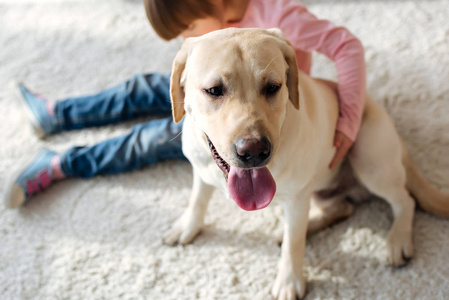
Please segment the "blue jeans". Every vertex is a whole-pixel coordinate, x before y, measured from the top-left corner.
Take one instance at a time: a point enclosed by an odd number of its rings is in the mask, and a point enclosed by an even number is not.
[[[176,125],[171,119],[171,106],[169,92],[169,75],[156,74],[137,75],[119,85],[94,95],[82,97],[70,98],[58,101],[55,107],[55,116],[57,120],[58,131],[85,128],[110,124],[130,119],[143,115],[165,115],[165,117],[142,124],[136,125],[129,134],[106,140],[92,146],[82,147],[73,147],[61,155],[62,170],[67,176],[88,178],[97,175],[115,174],[125,172],[168,159],[186,159],[182,152],[181,142],[182,122]]]

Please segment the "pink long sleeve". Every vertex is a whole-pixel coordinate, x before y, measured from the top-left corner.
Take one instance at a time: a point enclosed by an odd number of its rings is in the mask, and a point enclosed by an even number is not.
[[[363,47],[360,41],[344,27],[338,27],[326,20],[319,20],[302,5],[295,0],[251,0],[243,21],[232,25],[238,27],[256,27],[265,28],[276,27],[280,28],[295,49],[299,68],[306,73],[310,73],[311,59],[311,52],[317,51],[325,55],[335,62],[338,74],[340,115],[336,128],[354,141],[360,128],[361,120],[366,93],[366,73]]]
[[[276,11],[283,11],[279,18],[279,26],[283,31],[292,44],[294,48],[307,52],[317,51],[325,55],[335,62],[338,74],[339,85],[340,115],[337,125],[337,129],[345,134],[354,142],[360,126],[366,91],[366,74],[364,56],[364,50],[361,42],[344,27],[338,27],[326,20],[318,20],[315,16],[308,12],[306,8],[292,1],[279,1],[277,5],[284,5]]]

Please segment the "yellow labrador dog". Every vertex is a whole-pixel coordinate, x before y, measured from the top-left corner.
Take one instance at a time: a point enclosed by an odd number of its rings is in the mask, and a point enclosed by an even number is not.
[[[193,166],[193,190],[187,210],[164,236],[165,244],[190,243],[201,229],[210,196],[216,187],[228,195],[245,211],[265,208],[274,198],[282,204],[285,216],[282,250],[278,274],[271,292],[274,297],[280,299],[292,299],[305,296],[306,284],[303,273],[303,262],[307,230],[317,230],[351,214],[352,206],[343,199],[355,191],[366,190],[385,199],[392,205],[394,222],[388,235],[389,261],[393,266],[402,266],[413,256],[412,233],[412,222],[415,206],[411,193],[423,209],[444,216],[449,216],[449,195],[444,195],[424,180],[415,170],[389,116],[381,107],[368,98],[364,110],[362,127],[347,160],[333,170],[327,168],[334,154],[333,139],[339,110],[335,83],[312,78],[298,70],[294,51],[279,30],[243,29],[226,29],[195,38],[187,39],[175,59],[172,71],[171,90],[174,122],[180,122],[184,117],[183,132],[183,150]],[[309,216],[310,202],[314,207]]]

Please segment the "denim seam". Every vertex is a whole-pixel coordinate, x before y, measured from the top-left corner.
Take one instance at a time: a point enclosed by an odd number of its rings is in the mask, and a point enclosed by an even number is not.
[[[72,174],[70,174],[68,166],[66,162],[66,153],[65,153],[60,156],[61,164],[61,168],[64,174],[68,177],[72,177]]]
[[[99,120],[99,121],[118,117],[122,114],[120,113],[116,113],[114,114],[110,114],[101,116],[79,117],[70,119],[74,122],[71,123],[79,124],[95,120]],[[56,119],[56,123],[55,126],[60,130],[62,129],[62,125],[66,124],[66,122],[64,122],[63,118],[59,116],[61,114],[57,113],[59,114],[55,114]],[[170,113],[157,113],[153,115],[156,116],[170,115]],[[135,109],[137,110],[132,110],[131,113],[143,112],[144,113],[147,111],[143,110],[139,110]]]

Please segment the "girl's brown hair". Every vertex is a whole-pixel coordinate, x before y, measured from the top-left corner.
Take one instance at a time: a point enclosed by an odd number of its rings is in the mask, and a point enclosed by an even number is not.
[[[195,20],[216,15],[216,8],[212,0],[144,0],[145,7],[147,16],[155,32],[162,38],[166,40],[170,40],[178,36],[192,24]]]

